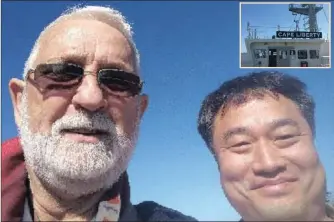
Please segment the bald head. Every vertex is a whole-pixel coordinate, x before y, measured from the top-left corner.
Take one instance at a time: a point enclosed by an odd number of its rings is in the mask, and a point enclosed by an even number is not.
[[[38,64],[46,62],[57,62],[65,58],[68,60],[80,65],[85,64],[91,64],[98,63],[99,68],[114,67],[132,73],[136,73],[136,62],[134,58],[134,54],[131,46],[129,42],[119,30],[103,22],[92,20],[87,20],[79,18],[75,19],[64,20],[57,23],[42,36],[39,42],[40,47],[47,50],[40,50],[34,64]],[[107,47],[107,45],[111,46],[113,47]]]
[[[108,7],[96,6],[86,6],[84,7],[74,7],[69,9],[56,19],[47,26],[45,28],[40,34],[25,64],[23,75],[24,79],[29,69],[33,69],[37,62],[39,53],[43,50],[42,43],[48,43],[48,36],[56,35],[63,23],[69,25],[68,20],[75,21],[90,20],[98,22],[103,23],[117,30],[124,36],[128,43],[132,51],[132,62],[134,65],[134,73],[139,74],[140,70],[140,56],[135,44],[133,40],[133,33],[131,25],[127,22],[125,17],[118,11],[114,9]]]

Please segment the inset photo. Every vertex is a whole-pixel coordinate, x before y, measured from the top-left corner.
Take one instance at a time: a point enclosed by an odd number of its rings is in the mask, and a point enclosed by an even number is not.
[[[282,68],[331,68],[331,2],[295,2],[291,3],[287,2],[240,2],[240,68],[265,68],[269,67],[273,68],[277,67]]]

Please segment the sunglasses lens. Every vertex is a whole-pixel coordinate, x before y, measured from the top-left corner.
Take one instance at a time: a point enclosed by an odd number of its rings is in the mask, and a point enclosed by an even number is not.
[[[63,63],[65,64],[45,64],[39,65],[36,69],[36,74],[35,79],[42,78],[40,77],[45,78],[58,83],[65,82],[63,83],[69,82],[82,76],[83,76],[83,69],[80,67],[73,64],[69,64]]]
[[[37,66],[34,72],[34,77],[29,76],[38,84],[40,88],[48,90],[69,90],[78,85],[80,81],[84,75],[84,70],[79,66],[74,64],[66,63],[59,63],[57,64],[42,64]],[[120,70],[116,69],[104,69],[99,71],[98,76],[98,82],[108,93],[125,97],[129,96],[133,96],[139,94],[141,90],[142,85],[140,79],[137,75]]]
[[[60,63],[58,64],[42,64],[38,65],[33,73],[34,75],[32,78],[35,82],[41,89],[49,91],[52,90],[60,91],[61,90],[70,90],[79,83],[81,78],[83,75],[83,69],[77,65],[64,63]]]
[[[133,74],[125,72],[120,70],[112,69],[104,69],[99,72],[99,76],[98,77],[99,83],[105,87],[111,94],[115,94],[121,96],[133,96],[139,94],[141,89],[140,85],[140,81],[139,77]]]

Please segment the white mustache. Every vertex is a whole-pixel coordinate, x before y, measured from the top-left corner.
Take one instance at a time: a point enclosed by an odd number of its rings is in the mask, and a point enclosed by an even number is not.
[[[105,132],[109,134],[110,135],[115,135],[116,133],[116,126],[112,120],[105,113],[101,112],[90,113],[81,111],[74,114],[64,116],[53,123],[51,131],[52,135],[59,135],[61,131],[65,130],[74,129],[82,129],[95,130]]]

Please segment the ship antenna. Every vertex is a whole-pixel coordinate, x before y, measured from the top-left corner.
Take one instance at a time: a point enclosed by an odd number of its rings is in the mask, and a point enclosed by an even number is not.
[[[305,20],[306,20],[304,25],[307,30],[311,32],[317,32],[319,31],[316,14],[323,9],[323,6],[322,5],[310,4],[289,4],[289,11],[290,11],[295,15],[299,14],[304,16]],[[297,22],[296,24],[296,29],[297,27]]]
[[[251,36],[251,33],[250,22],[247,22],[247,27],[248,37],[250,40]]]

